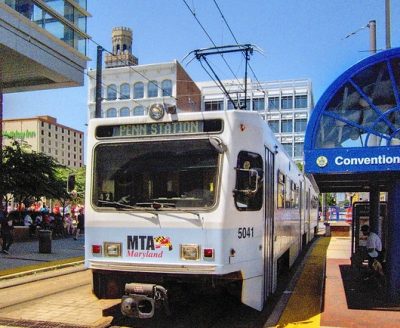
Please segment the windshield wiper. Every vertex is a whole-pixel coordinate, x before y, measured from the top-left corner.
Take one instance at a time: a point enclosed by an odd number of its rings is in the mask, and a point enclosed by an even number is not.
[[[158,216],[158,212],[160,208],[169,208],[175,211],[187,213],[194,215],[198,218],[201,223],[203,223],[201,217],[200,218],[200,213],[180,208],[176,208],[176,205],[172,203],[168,203],[148,202],[136,203],[135,206],[130,205],[115,201],[110,201],[98,200],[99,204],[100,203],[111,205],[115,205],[117,209],[121,208],[137,210],[141,210],[145,212],[153,214]],[[147,210],[145,206],[149,207],[151,206],[154,210],[155,211]]]
[[[136,203],[135,206],[142,207],[151,207],[156,210],[158,210],[165,207],[172,208],[176,207],[177,206],[173,203],[168,203],[150,202],[143,202],[139,203]]]
[[[146,210],[146,208],[144,207],[138,206],[134,206],[127,204],[122,203],[117,201],[110,201],[98,200],[99,203],[101,203],[109,205],[114,205],[116,209],[121,209],[121,208],[137,210],[141,210],[152,214],[157,214],[153,211]]]

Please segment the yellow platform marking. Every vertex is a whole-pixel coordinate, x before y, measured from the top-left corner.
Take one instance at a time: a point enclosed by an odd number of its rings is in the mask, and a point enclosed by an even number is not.
[[[286,307],[282,314],[276,327],[296,327],[300,326],[307,327],[319,327],[320,325],[321,307],[322,303],[325,266],[327,249],[331,238],[321,237],[316,242],[307,259],[303,269]]]

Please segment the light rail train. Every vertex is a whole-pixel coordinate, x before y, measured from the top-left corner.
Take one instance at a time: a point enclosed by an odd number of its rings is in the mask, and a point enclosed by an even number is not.
[[[92,119],[89,124],[85,235],[85,265],[93,271],[93,291],[98,298],[121,297],[121,311],[128,317],[151,318],[157,309],[162,307],[169,313],[168,301],[174,297],[174,290],[182,285],[187,289],[226,288],[231,291],[237,291],[242,303],[261,311],[267,299],[276,289],[280,273],[292,265],[303,247],[313,238],[317,228],[318,210],[318,191],[314,183],[301,172],[279,143],[265,121],[256,112],[236,111],[177,113],[168,114],[162,103],[150,107],[150,116]]]

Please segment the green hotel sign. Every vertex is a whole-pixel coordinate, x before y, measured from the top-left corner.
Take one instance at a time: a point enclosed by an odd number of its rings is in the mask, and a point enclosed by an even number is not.
[[[27,130],[25,131],[20,131],[17,130],[13,131],[3,131],[3,137],[13,139],[25,139],[36,138],[36,132]]]

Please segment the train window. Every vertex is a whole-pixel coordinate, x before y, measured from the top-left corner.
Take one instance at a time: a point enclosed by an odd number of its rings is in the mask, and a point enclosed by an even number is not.
[[[236,171],[236,186],[234,192],[234,196],[236,208],[240,211],[253,211],[260,210],[262,206],[263,184],[263,161],[261,155],[251,152],[241,151],[238,155]]]
[[[295,183],[293,183],[292,186],[292,192],[293,196],[292,207],[295,208],[299,208],[299,201],[300,203],[299,196],[299,188],[297,184]]]
[[[215,205],[218,187],[219,161],[220,155],[207,139],[185,140],[150,142],[120,143],[102,144],[96,147],[94,152],[93,203],[96,207],[113,208],[120,210],[136,210],[152,208],[153,204],[160,206],[160,210],[172,211],[173,209],[190,208],[206,209]]]
[[[286,187],[285,204],[285,208],[292,208],[292,203],[293,197],[292,192],[292,180],[289,178],[287,178],[286,181]]]
[[[277,200],[277,207],[280,208],[284,208],[285,204],[285,182],[286,178],[284,174],[282,172],[278,171],[278,176],[277,195],[278,199]]]

